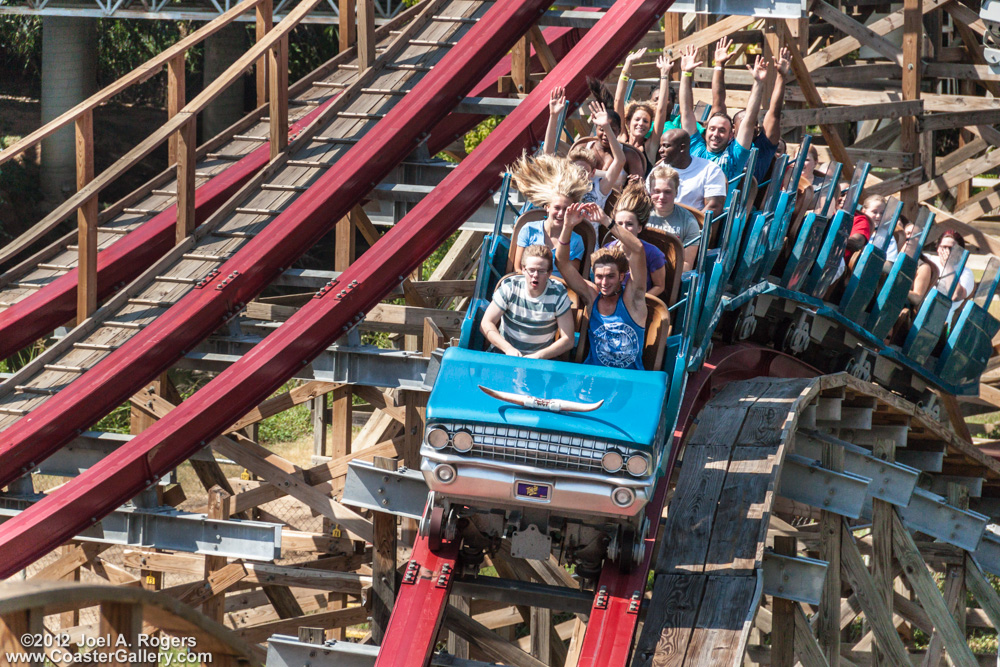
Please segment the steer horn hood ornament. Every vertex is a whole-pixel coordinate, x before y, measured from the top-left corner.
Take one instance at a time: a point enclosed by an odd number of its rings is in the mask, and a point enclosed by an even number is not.
[[[603,399],[595,403],[587,403],[557,399],[545,399],[509,392],[496,391],[478,384],[479,389],[488,395],[502,401],[529,408],[540,409],[555,412],[588,412],[596,410],[604,404]]]

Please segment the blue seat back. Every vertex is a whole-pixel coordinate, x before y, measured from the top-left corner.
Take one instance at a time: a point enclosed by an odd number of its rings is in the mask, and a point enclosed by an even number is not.
[[[861,162],[856,168],[842,208],[836,215],[832,224],[827,228],[825,237],[813,266],[801,289],[806,293],[821,298],[829,288],[838,272],[840,264],[844,257],[847,240],[849,238],[855,212],[870,166],[868,162]]]
[[[965,303],[949,334],[935,372],[946,382],[958,385],[963,385],[974,382],[985,369],[993,350],[992,340],[1000,327],[1000,322],[989,313],[989,308],[996,293],[1000,276],[1000,259],[991,256],[973,297]]]
[[[864,326],[878,339],[884,339],[890,332],[907,302],[917,271],[919,256],[925,244],[934,221],[934,215],[927,207],[921,207],[918,219],[909,233],[883,286],[870,308]]]
[[[830,212],[836,197],[837,185],[842,165],[835,162],[817,194],[817,205],[804,217],[794,240],[790,240],[791,248],[779,282],[783,286],[797,291],[812,267],[830,221]]]
[[[928,363],[946,327],[952,303],[952,295],[957,287],[961,273],[964,269],[969,253],[964,249],[959,253],[952,252],[942,271],[937,284],[926,296],[904,343],[903,353],[915,363],[922,366]]]
[[[861,314],[867,310],[878,288],[878,285],[886,259],[886,249],[902,209],[900,202],[894,198],[890,198],[886,203],[881,220],[874,231],[870,241],[862,250],[848,280],[838,308],[843,316],[852,321],[861,321]]]

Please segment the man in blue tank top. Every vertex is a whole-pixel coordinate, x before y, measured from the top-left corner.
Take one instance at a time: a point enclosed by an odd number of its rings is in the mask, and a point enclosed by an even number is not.
[[[588,329],[589,351],[585,363],[621,368],[643,370],[642,355],[645,339],[644,327],[647,315],[645,298],[646,272],[645,252],[640,240],[608,217],[600,208],[592,204],[573,204],[568,208],[556,252],[556,261],[569,287],[592,307]],[[592,256],[593,282],[584,279],[569,259],[569,246],[573,227],[585,220],[608,227],[610,235],[622,243],[620,247],[599,249]],[[622,279],[630,272],[632,277],[626,282]],[[638,182],[627,187],[644,187]]]

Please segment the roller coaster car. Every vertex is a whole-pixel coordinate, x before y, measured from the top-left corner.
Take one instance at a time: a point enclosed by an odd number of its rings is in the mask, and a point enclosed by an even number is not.
[[[606,553],[627,569],[641,554],[642,508],[650,498],[665,459],[667,378],[664,372],[627,370],[547,360],[533,360],[451,347],[445,353],[428,405],[421,469],[439,507],[469,518],[481,534],[493,537],[510,536],[513,555],[544,560],[557,543],[565,560],[595,573]]]
[[[460,345],[446,349],[428,402],[425,433],[421,447],[421,471],[432,493],[420,527],[432,544],[461,534],[472,550],[494,549],[502,538],[509,537],[513,556],[546,560],[555,548],[562,561],[576,564],[579,576],[596,578],[606,557],[626,571],[642,559],[647,526],[642,511],[664,470],[683,385],[682,335],[670,335],[670,314],[664,302],[649,296],[643,363],[649,370],[667,366],[669,373],[658,370],[635,371],[554,360],[535,360],[483,351],[487,345],[478,327],[490,298],[513,257],[509,238],[502,233],[502,209],[492,234],[483,241],[475,294],[464,319]],[[579,359],[586,344],[587,318],[570,290],[579,332],[574,358]],[[514,224],[514,238],[523,221]],[[501,194],[506,199],[507,177]]]

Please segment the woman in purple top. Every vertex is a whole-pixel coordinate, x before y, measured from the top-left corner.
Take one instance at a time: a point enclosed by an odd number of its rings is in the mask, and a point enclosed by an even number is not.
[[[644,188],[626,188],[616,204],[613,217],[616,224],[637,237],[648,222],[652,207],[652,200]],[[660,298],[665,288],[666,274],[666,259],[664,253],[657,247],[640,239],[645,252],[647,273],[646,294]],[[606,244],[603,248],[622,248],[621,242],[615,239]]]

